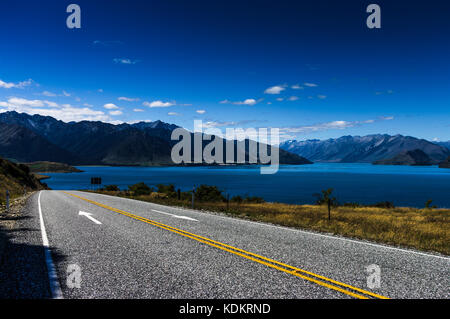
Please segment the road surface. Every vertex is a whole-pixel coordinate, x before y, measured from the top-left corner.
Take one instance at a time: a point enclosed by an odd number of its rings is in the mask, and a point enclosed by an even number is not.
[[[30,216],[30,226],[38,229],[47,254],[42,254],[49,285],[49,297],[75,298],[337,298],[449,298],[450,261],[447,257],[364,242],[252,222],[190,210],[174,208],[127,199],[77,191],[42,191],[29,198],[25,213]]]

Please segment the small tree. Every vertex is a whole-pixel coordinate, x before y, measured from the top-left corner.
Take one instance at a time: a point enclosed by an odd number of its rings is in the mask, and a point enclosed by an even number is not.
[[[337,201],[335,197],[332,197],[333,188],[328,188],[330,189],[322,190],[320,194],[319,192],[313,195],[317,198],[316,203],[318,205],[328,204],[328,202],[331,202],[332,205],[337,205]]]
[[[323,190],[322,189],[321,194],[314,194],[315,197],[317,197],[316,204],[318,205],[322,205],[326,204],[328,207],[328,220],[331,220],[331,207],[333,206],[337,206],[338,203],[336,198],[332,196],[333,188],[328,188],[330,189]]]
[[[426,209],[437,208],[437,206],[435,205],[432,206],[431,203],[432,205],[432,200],[430,199],[426,201],[425,206]]]

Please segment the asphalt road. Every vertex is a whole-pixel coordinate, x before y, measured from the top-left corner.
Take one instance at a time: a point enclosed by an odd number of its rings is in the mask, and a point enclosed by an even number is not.
[[[446,257],[307,232],[194,211],[168,207],[126,199],[82,192],[43,191],[34,195],[29,201],[26,210],[42,234],[39,218],[41,214],[52,258],[46,260],[49,270],[54,264],[55,272],[50,287],[54,297],[75,298],[357,298],[365,297],[412,298],[449,298],[450,259]],[[369,282],[376,286],[368,286],[368,274],[366,268],[370,265],[377,265],[380,270],[379,289],[373,273]]]

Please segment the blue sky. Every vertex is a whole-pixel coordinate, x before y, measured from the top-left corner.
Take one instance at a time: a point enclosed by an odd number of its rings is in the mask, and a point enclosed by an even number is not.
[[[427,1],[426,5],[408,1],[220,1],[62,1],[2,1],[0,9],[0,111],[12,110],[50,115],[63,120],[100,120],[115,123],[157,119],[192,129],[194,119],[200,119],[215,127],[280,127],[284,138],[306,139],[382,133],[410,135],[427,139],[450,140],[450,40],[449,3],[444,1]],[[373,2],[381,6],[382,29],[366,28],[366,6]],[[65,22],[68,15],[66,8],[72,2],[81,6],[81,29],[68,29]]]

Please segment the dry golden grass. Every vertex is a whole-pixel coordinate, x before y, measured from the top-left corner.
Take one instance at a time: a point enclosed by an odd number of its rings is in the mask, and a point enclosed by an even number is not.
[[[195,208],[207,211],[220,212],[242,218],[296,228],[330,233],[347,237],[363,239],[381,243],[414,248],[421,250],[439,252],[450,256],[450,209],[420,209],[403,207],[399,208],[355,207],[332,207],[330,222],[328,218],[328,211],[326,206],[308,205],[293,205],[278,203],[244,203],[240,204],[232,203],[227,207],[226,203],[203,203],[197,202]],[[145,201],[174,206],[190,207],[190,202],[167,198],[162,194],[154,193],[150,195],[134,197],[122,192],[102,192],[110,195],[123,196]]]

